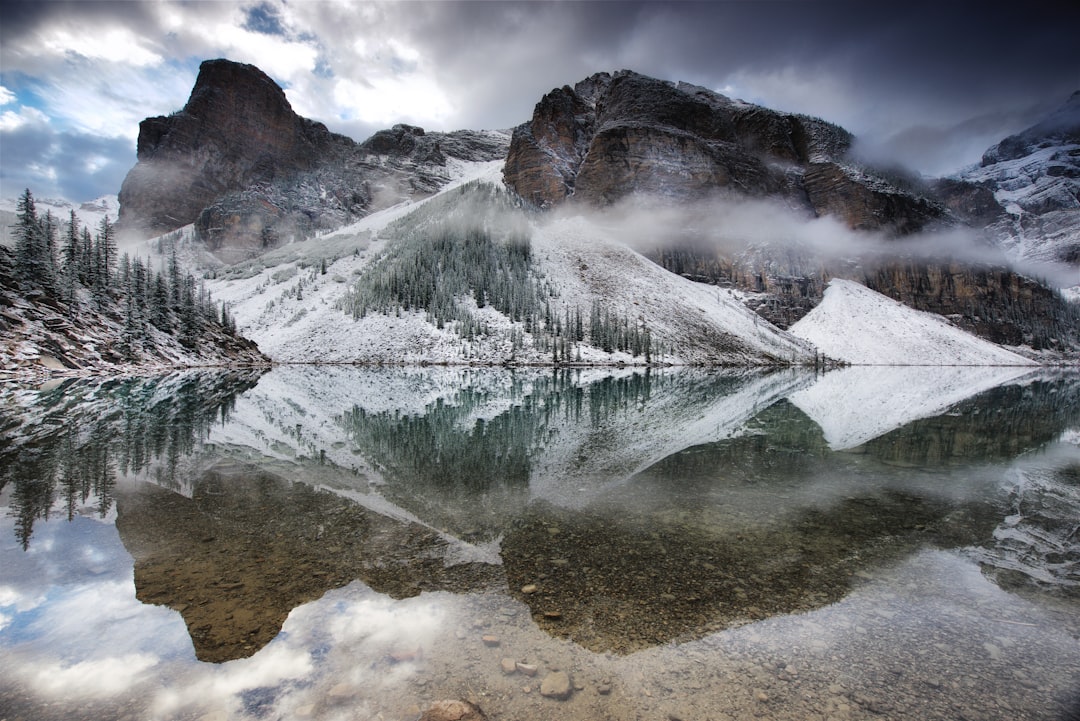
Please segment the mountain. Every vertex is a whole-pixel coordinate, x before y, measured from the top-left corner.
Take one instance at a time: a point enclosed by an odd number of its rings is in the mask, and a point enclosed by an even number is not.
[[[729,98],[702,87],[659,80],[625,70],[613,74],[599,73],[574,85],[553,90],[540,100],[530,121],[514,129],[504,174],[506,184],[535,205],[549,208],[571,197],[595,204],[610,204],[637,194],[668,197],[682,201],[728,193],[757,197],[771,195],[816,214],[840,214],[853,228],[908,233],[931,225],[946,217],[946,208],[881,176],[870,175],[847,157],[853,138],[845,129],[816,118],[776,111]]]
[[[76,212],[76,217],[83,226],[93,229],[98,228],[102,219],[107,215],[111,223],[117,221],[119,210],[119,201],[117,195],[106,195],[90,201],[75,203],[63,199],[45,198],[34,198],[39,215],[50,213],[58,220],[62,221],[68,219],[72,210]],[[17,223],[17,198],[5,198],[0,200],[0,245],[13,245],[14,239],[11,230]]]
[[[985,234],[1009,220],[990,185],[961,180],[927,182],[898,170],[868,167],[851,154],[851,133],[822,120],[758,107],[693,85],[662,81],[627,71],[597,74],[575,85],[552,90],[537,103],[532,119],[514,130],[504,175],[507,185],[540,208],[566,204],[626,208],[657,197],[676,203],[736,204],[769,199],[757,223],[768,227],[778,214],[801,214],[804,219],[834,218],[852,231],[844,248],[807,247],[794,232],[749,240],[739,230],[714,223],[689,229],[695,218],[658,230],[646,255],[668,269],[693,279],[752,293],[752,308],[783,329],[818,305],[830,278],[850,278],[917,309],[944,315],[963,329],[996,343],[1059,350],[1080,347],[1079,314],[1052,289],[1013,270],[993,253]],[[1073,112],[1067,109],[1013,141],[1002,141],[1010,158],[1053,137],[1065,142],[1071,135]],[[1078,214],[1059,209],[1045,217],[1034,234],[1042,238],[1052,231],[1076,238],[1068,226]],[[1045,171],[1054,182],[1055,209],[1077,201],[1063,187],[1073,173],[1062,161]],[[1059,158],[1069,150],[1059,148],[1049,154]]]
[[[507,138],[499,132],[426,133],[419,127],[400,125],[379,133],[362,144],[328,130],[323,124],[296,115],[279,85],[256,67],[220,59],[203,62],[186,107],[173,115],[148,118],[140,123],[136,166],[127,174],[120,192],[120,231],[130,236],[151,237],[194,223],[199,238],[223,260],[235,261],[322,230],[332,229],[405,199],[429,194],[448,182],[451,165],[458,160],[488,160],[504,156]]]
[[[952,326],[939,315],[915,310],[852,281],[833,278],[826,290],[822,302],[789,329],[792,333],[813,343],[828,356],[856,365],[930,365],[953,366],[994,365],[1009,366],[1036,365],[1036,363]]]
[[[997,143],[985,152],[980,165],[961,174],[960,180],[992,193],[1001,210],[987,225],[996,238],[1016,259],[1063,262],[1080,267],[1080,90],[1058,109],[1034,125]]]
[[[657,362],[739,366],[814,362],[816,349],[756,316],[732,295],[668,273],[585,217],[535,217],[515,202],[515,198],[494,183],[502,163],[476,163],[470,172],[432,198],[371,215],[350,226],[305,243],[294,244],[220,273],[210,285],[215,297],[228,302],[242,332],[278,361],[307,361],[316,347],[321,360],[330,362],[512,364]]]
[[[852,134],[823,120],[752,105],[700,87],[650,78],[630,71],[600,73],[542,96],[529,120],[512,131],[437,133],[399,124],[358,144],[294,113],[280,88],[255,67],[219,60],[205,62],[185,109],[167,118],[148,118],[140,127],[139,160],[121,191],[121,227],[144,234],[179,228],[227,264],[210,272],[213,296],[228,303],[240,329],[275,360],[381,363],[547,364],[650,363],[745,365],[821,362],[821,348],[785,331],[821,303],[833,278],[850,279],[918,310],[944,315],[953,328],[1041,359],[1059,360],[1080,347],[1080,311],[1048,286],[984,259],[991,247],[972,227],[1003,218],[991,188],[964,180],[933,184],[894,170],[871,168],[851,155]],[[889,362],[942,363],[1026,362],[987,344],[960,355],[916,353]],[[885,323],[907,323],[871,293],[858,298]]]

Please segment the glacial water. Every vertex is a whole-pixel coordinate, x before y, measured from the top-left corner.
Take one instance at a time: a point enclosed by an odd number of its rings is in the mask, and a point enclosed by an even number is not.
[[[1046,370],[958,368],[851,368],[831,372],[590,369],[361,368],[296,366],[237,373],[190,372],[156,379],[60,381],[42,389],[0,387],[0,719],[193,719],[416,719],[436,700],[467,699],[491,719],[1049,719],[1080,713],[1080,375]]]

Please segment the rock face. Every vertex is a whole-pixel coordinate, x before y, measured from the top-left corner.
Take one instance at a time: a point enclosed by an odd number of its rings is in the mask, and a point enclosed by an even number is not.
[[[1080,264],[1080,90],[1059,109],[1028,129],[1004,139],[984,152],[980,166],[963,174],[961,180],[991,193],[1004,210],[984,224],[1005,248],[1020,258]]]
[[[323,229],[331,229],[414,195],[429,195],[450,180],[448,160],[494,160],[504,156],[509,139],[501,132],[424,133],[424,129],[400,124],[360,144],[294,112],[280,87],[258,68],[225,60],[204,61],[185,108],[171,116],[147,118],[139,125],[138,162],[125,179],[120,194],[120,230],[143,237],[165,233],[193,222],[200,238],[225,261],[237,260]]]
[[[314,168],[323,155],[349,149],[355,143],[295,114],[280,87],[257,67],[220,60],[204,61],[186,107],[171,116],[150,117],[141,122],[137,148],[138,163],[127,176],[120,191],[121,221],[128,228],[159,234],[194,221],[203,209],[228,192]]]
[[[695,85],[662,81],[624,70],[613,75],[599,73],[573,86],[554,89],[538,102],[531,121],[515,128],[504,172],[505,182],[520,195],[541,208],[556,205],[571,197],[604,206],[637,193],[688,200],[708,197],[720,191],[755,196],[776,196],[819,215],[836,214],[855,228],[909,233],[941,220],[947,212],[944,206],[852,165],[846,158],[853,137],[844,129],[813,117],[784,113],[735,100]]]

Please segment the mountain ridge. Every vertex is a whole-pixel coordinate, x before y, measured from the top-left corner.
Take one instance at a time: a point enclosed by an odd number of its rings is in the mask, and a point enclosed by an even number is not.
[[[821,354],[791,341],[776,355],[760,346],[749,355],[731,351],[750,337],[788,327],[820,303],[829,280],[849,277],[912,307],[945,315],[958,327],[1046,360],[1080,346],[1077,316],[1052,290],[1009,270],[961,259],[980,252],[974,242],[959,257],[919,256],[925,234],[1001,220],[1004,211],[988,184],[962,180],[934,185],[894,171],[875,170],[851,156],[852,134],[824,120],[762,108],[694,85],[651,78],[634,72],[599,73],[543,95],[529,120],[507,135],[494,132],[429,133],[415,126],[397,125],[357,144],[293,113],[282,91],[255,67],[219,60],[206,62],[186,108],[173,116],[144,120],[139,159],[121,194],[122,222],[137,226],[139,178],[153,174],[157,157],[192,151],[187,124],[208,128],[191,110],[213,106],[261,108],[284,136],[260,156],[247,144],[213,146],[232,130],[226,117],[194,159],[214,156],[193,174],[215,174],[232,147],[238,157],[222,176],[234,180],[192,220],[196,238],[229,264],[248,258],[249,284],[228,268],[214,293],[238,304],[240,325],[280,359],[306,360],[316,345],[338,362],[585,363],[639,362],[641,348],[663,349],[665,362],[718,364],[818,362]],[[341,304],[378,273],[401,272],[390,259],[410,236],[416,252],[427,253],[419,228],[389,232],[374,216],[391,209],[395,219],[471,175],[485,162],[479,177],[501,182],[526,203],[513,223],[531,228],[530,284],[545,289],[522,316],[521,298],[500,310],[489,305],[485,290],[466,286],[452,292],[475,295],[468,304],[441,291],[381,297],[377,314],[365,317],[368,300],[354,307],[354,324],[372,328],[347,342],[338,331]],[[614,251],[592,209],[615,209],[644,196],[682,208],[688,201],[767,200],[805,219],[832,217],[873,248],[839,257],[819,257],[784,234],[731,255],[713,245],[712,231],[674,225],[658,229],[658,243],[644,257],[697,283],[669,287],[673,305],[650,317],[643,287],[624,293],[639,276],[668,288],[667,276],[651,276],[630,252]],[[730,297],[756,311],[759,324],[731,335],[722,328],[738,317],[725,312],[716,334],[690,322],[674,333],[667,321],[684,317],[680,303],[697,294],[702,281],[717,308]],[[559,318],[586,313],[599,302],[592,324],[621,329],[572,339]],[[485,221],[492,249],[510,241],[498,228]],[[246,76],[255,76],[253,99],[243,98]],[[294,147],[305,147],[310,156],[294,162]],[[600,282],[607,270],[623,281]],[[408,223],[428,223],[420,212]],[[449,258],[422,260],[437,267]],[[586,248],[601,254],[585,261]]]

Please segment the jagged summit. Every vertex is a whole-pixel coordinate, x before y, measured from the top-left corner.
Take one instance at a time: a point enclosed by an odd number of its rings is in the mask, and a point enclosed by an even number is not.
[[[138,163],[126,177],[119,195],[121,206],[120,221],[126,230],[148,234],[163,233],[195,221],[204,209],[226,193],[313,168],[320,157],[335,148],[346,149],[355,143],[343,136],[330,133],[324,125],[301,118],[293,110],[281,88],[257,67],[224,60],[212,60],[203,62],[190,97],[183,109],[169,116],[150,117],[141,122],[137,148]]]
[[[120,194],[120,228],[126,233],[148,238],[193,223],[200,238],[223,260],[234,261],[326,229],[332,229],[410,197],[422,197],[435,192],[451,179],[448,160],[490,160],[504,156],[508,141],[504,133],[476,131],[431,134],[413,126],[398,125],[360,144],[294,112],[283,90],[268,76],[253,66],[217,58],[203,62],[190,97],[183,109],[171,115],[148,118],[139,125],[138,162],[125,179]]]
[[[1013,160],[1029,155],[1036,150],[1054,145],[1067,145],[1080,144],[1080,91],[1075,91],[1065,104],[1035,124],[1019,133],[1007,137],[987,150],[982,157],[981,165],[985,167],[1002,161]]]

